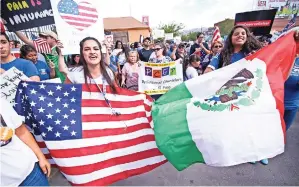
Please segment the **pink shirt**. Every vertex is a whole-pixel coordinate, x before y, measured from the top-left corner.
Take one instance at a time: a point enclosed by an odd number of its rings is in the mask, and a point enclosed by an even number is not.
[[[138,80],[139,74],[138,76],[139,68],[137,63],[133,65],[127,62],[128,63],[125,63],[122,70],[122,74],[126,77],[126,87],[130,90],[138,91]]]

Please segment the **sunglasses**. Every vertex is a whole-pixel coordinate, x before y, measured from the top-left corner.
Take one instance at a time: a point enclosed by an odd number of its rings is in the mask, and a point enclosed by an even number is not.
[[[222,48],[222,46],[214,46],[214,48]]]
[[[158,51],[163,48],[155,48],[154,51]]]

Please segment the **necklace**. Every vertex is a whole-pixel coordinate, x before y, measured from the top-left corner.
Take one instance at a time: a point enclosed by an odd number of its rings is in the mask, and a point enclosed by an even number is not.
[[[113,108],[112,107],[112,106],[109,100],[107,99],[106,94],[106,83],[105,85],[106,81],[103,79],[105,78],[102,78],[103,84],[103,91],[101,88],[98,83],[97,83],[95,79],[92,80],[94,81],[96,85],[103,97],[106,103],[110,109],[111,111],[111,115],[120,116],[121,116],[121,113],[117,111]],[[127,127],[127,123],[126,125],[125,121],[121,120],[119,121],[123,122],[124,126],[125,126],[124,130],[126,133]]]

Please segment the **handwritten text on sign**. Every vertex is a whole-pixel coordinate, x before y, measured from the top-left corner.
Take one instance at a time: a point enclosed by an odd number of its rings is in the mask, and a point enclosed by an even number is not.
[[[182,65],[179,60],[174,62],[160,64],[154,63],[141,63],[139,79],[139,91],[150,95],[163,94],[165,93],[179,84],[183,82],[183,74]]]
[[[6,25],[9,31],[16,31],[46,25],[54,24],[54,21],[53,14],[50,2],[47,0],[1,0],[1,2],[2,18],[6,21]]]
[[[1,75],[1,98],[3,98],[8,101],[12,104],[14,104],[15,95],[17,90],[18,85],[21,80],[25,80],[29,78],[20,71],[14,67],[13,67]]]

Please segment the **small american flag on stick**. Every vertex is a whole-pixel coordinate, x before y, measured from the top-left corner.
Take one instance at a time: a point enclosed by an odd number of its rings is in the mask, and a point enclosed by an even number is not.
[[[220,30],[218,26],[215,26],[215,29],[213,34],[212,43],[214,43],[214,42],[219,40],[220,38],[221,40]]]
[[[51,48],[50,46],[45,39],[39,38],[35,40],[33,40],[33,42],[34,46],[38,53],[42,53],[49,54],[51,53]]]

